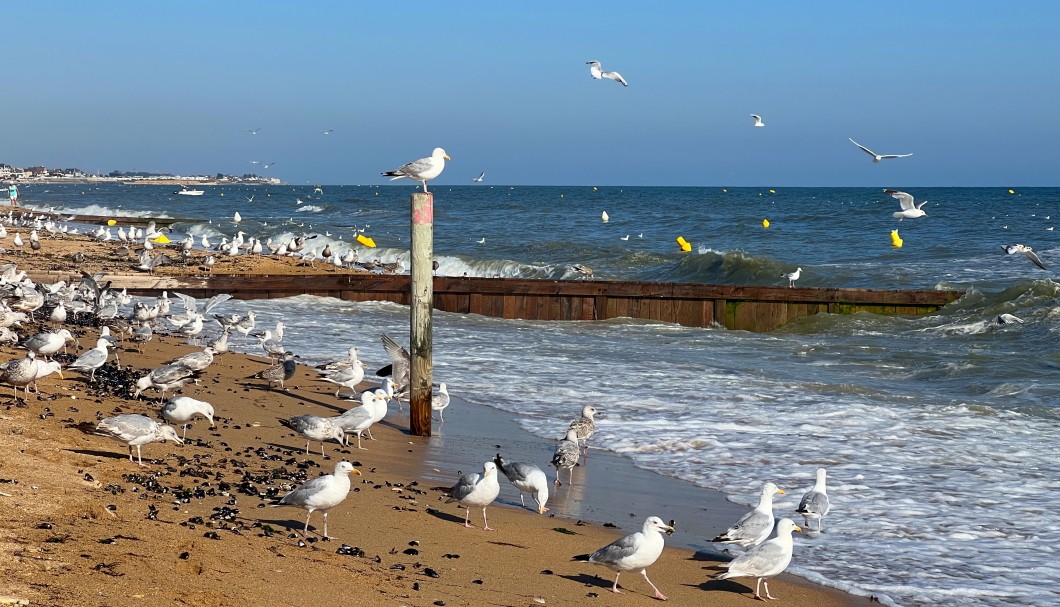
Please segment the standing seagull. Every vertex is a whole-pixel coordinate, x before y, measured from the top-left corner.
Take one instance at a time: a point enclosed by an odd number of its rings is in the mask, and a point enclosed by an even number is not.
[[[594,60],[585,62],[590,66],[590,74],[593,79],[610,79],[620,83],[624,86],[628,86],[628,84],[624,78],[616,71],[601,71],[601,62]]]
[[[583,455],[588,453],[588,439],[596,432],[596,427],[594,417],[598,412],[592,405],[585,405],[582,410],[580,418],[571,422],[569,429],[575,430],[579,445],[581,446]]]
[[[873,163],[879,163],[882,159],[901,158],[912,156],[912,153],[906,154],[878,154],[863,146],[855,141],[851,138],[847,138],[855,145],[871,156],[873,157]]]
[[[113,345],[111,341],[102,337],[97,340],[96,346],[84,353],[68,366],[68,370],[90,371],[90,381],[94,383],[94,375],[95,371],[106,363],[108,358],[108,348]]]
[[[792,520],[785,518],[778,523],[776,537],[746,552],[727,564],[728,570],[715,577],[719,579],[727,579],[735,577],[757,577],[754,599],[763,600],[759,592],[759,585],[765,584],[765,597],[772,600],[776,598],[769,595],[767,578],[780,574],[786,569],[792,557],[793,547],[792,531],[802,531]]]
[[[789,288],[794,288],[795,282],[800,278],[801,274],[801,267],[798,267],[795,272],[787,273],[782,273],[781,277],[789,280]]]
[[[327,520],[329,511],[346,499],[351,488],[350,473],[362,475],[349,461],[338,461],[335,466],[333,474],[321,476],[306,482],[297,489],[287,494],[277,503],[272,506],[288,505],[297,506],[308,510],[304,533],[308,533],[309,521],[314,510],[323,510],[323,538],[330,539],[327,532]]]
[[[921,201],[919,204],[915,203],[913,196],[907,193],[890,189],[885,189],[884,193],[889,195],[898,200],[899,200],[902,211],[894,212],[893,216],[901,221],[903,218],[916,218],[926,216],[926,212],[921,209],[928,201]]]
[[[163,418],[172,423],[180,423],[183,427],[182,440],[186,439],[186,431],[192,416],[199,415],[209,420],[211,428],[215,426],[214,419],[214,410],[211,404],[185,396],[170,398],[160,411]]]
[[[570,428],[567,432],[565,438],[560,441],[555,450],[551,463],[556,469],[556,480],[554,481],[557,486],[561,486],[560,473],[561,469],[569,469],[569,482],[573,484],[573,467],[578,464],[580,448],[576,429]]]
[[[774,527],[773,504],[773,494],[784,494],[784,490],[779,489],[773,482],[768,482],[763,486],[759,503],[757,507],[743,516],[732,526],[719,536],[715,537],[712,541],[738,545],[746,548],[760,544],[768,538]]]
[[[382,175],[391,177],[391,181],[402,178],[407,178],[419,181],[423,184],[424,193],[428,193],[426,182],[439,176],[444,169],[446,160],[452,160],[443,148],[438,147],[434,149],[430,157],[422,158],[404,165],[395,170],[382,173]]]
[[[162,425],[143,415],[137,414],[124,414],[101,420],[95,427],[92,433],[111,438],[127,445],[129,450],[129,458],[132,462],[132,447],[136,446],[138,463],[142,466],[141,446],[149,443],[170,440],[179,444],[183,444],[183,440],[177,435],[175,429],[167,425]]]
[[[450,403],[450,396],[447,390],[447,386],[444,382],[439,384],[439,393],[432,395],[432,411],[439,411],[439,420],[444,423],[444,409],[448,407]]]
[[[323,444],[325,440],[334,439],[342,445],[344,434],[342,428],[332,419],[309,414],[279,420],[281,424],[302,435],[307,441],[306,454],[310,454],[310,441],[315,440],[321,442],[321,448],[322,456],[325,456]]]
[[[755,120],[753,127],[763,127],[766,125],[765,124],[762,120],[761,116],[756,114],[751,114],[750,116]]]
[[[810,519],[816,519],[818,523],[817,531],[822,531],[823,518],[829,511],[830,505],[826,487],[826,469],[820,467],[816,472],[816,480],[815,484],[811,490],[805,494],[800,502],[796,512],[804,517],[808,529]]]
[[[1010,255],[1018,253],[1022,253],[1037,266],[1042,269],[1047,269],[1043,262],[1042,262],[1033,249],[1029,246],[1021,244],[1016,244],[1012,245],[1002,245],[1003,249]]]
[[[470,506],[482,506],[485,531],[494,531],[488,525],[486,514],[486,509],[497,497],[500,489],[497,477],[497,466],[492,462],[486,462],[483,467],[483,474],[472,473],[462,476],[454,487],[450,489],[446,503],[458,502],[466,511],[465,522],[465,527],[473,528],[469,521]]]
[[[530,463],[510,462],[497,453],[494,462],[501,471],[519,491],[521,505],[525,506],[523,493],[529,493],[533,495],[538,506],[537,510],[541,515],[549,510],[545,506],[549,496],[547,475],[537,466]]]
[[[664,547],[662,532],[672,533],[675,528],[666,524],[658,517],[653,516],[646,519],[641,531],[626,536],[588,555],[577,555],[573,559],[603,565],[617,572],[612,589],[613,593],[622,593],[618,587],[618,580],[621,572],[639,570],[647,582],[654,590],[656,600],[668,600],[649,579],[646,572],[647,567],[651,566],[660,557]]]

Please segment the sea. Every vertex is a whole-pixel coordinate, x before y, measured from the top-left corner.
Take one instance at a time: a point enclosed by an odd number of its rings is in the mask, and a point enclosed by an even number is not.
[[[527,187],[480,184],[473,186],[435,186],[434,250],[439,275],[579,279],[575,265],[591,266],[596,279],[787,286],[786,273],[802,268],[797,287],[957,290],[964,296],[935,314],[913,317],[826,314],[800,319],[767,334],[627,319],[585,322],[537,322],[435,312],[434,377],[463,399],[509,412],[528,433],[558,439],[586,402],[604,412],[592,445],[625,456],[634,465],[723,493],[734,503],[752,505],[767,480],[787,490],[775,503],[775,514],[793,518],[799,499],[813,484],[816,468],[826,467],[832,508],[821,533],[797,534],[792,573],[891,605],[1052,606],[1060,603],[1060,518],[1056,507],[1060,481],[1060,288],[1054,268],[1060,267],[1060,188],[902,188],[926,203],[926,217],[899,221],[891,215],[900,205],[880,188]],[[35,184],[20,188],[25,205],[61,213],[187,218],[174,226],[173,240],[189,234],[216,242],[239,231],[277,243],[307,233],[310,251],[331,247],[408,270],[411,186],[206,186],[203,197],[175,196],[173,187],[111,184]],[[379,333],[408,342],[408,309],[390,303],[357,303],[304,296],[287,299],[226,303],[226,310],[257,309],[265,324],[282,317],[288,327],[285,343],[311,361],[336,358],[355,345],[370,364],[385,364]],[[1007,255],[1003,245],[1031,245],[1049,270],[1040,269],[1022,254]],[[354,243],[357,233],[373,238],[375,249]],[[1000,314],[1011,314],[1023,322],[996,323]],[[676,238],[691,242],[691,252],[681,252]],[[690,542],[709,548],[709,537]]]

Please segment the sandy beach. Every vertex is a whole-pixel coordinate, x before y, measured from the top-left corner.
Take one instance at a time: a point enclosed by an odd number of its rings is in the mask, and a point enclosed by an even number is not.
[[[751,598],[754,579],[714,581],[722,554],[691,551],[736,519],[746,508],[721,500],[721,495],[638,469],[623,458],[596,449],[574,473],[574,484],[554,490],[547,516],[519,507],[517,491],[502,477],[500,498],[488,511],[492,532],[463,527],[463,509],[445,503],[442,490],[498,453],[517,461],[531,461],[546,469],[554,445],[525,433],[505,413],[455,399],[430,439],[409,436],[407,417],[392,408],[363,451],[330,443],[306,455],[304,441],[278,420],[306,413],[334,415],[357,403],[334,398],[334,385],[319,381],[315,370],[302,364],[286,390],[269,389],[263,380],[246,379],[269,365],[264,358],[226,353],[203,373],[200,385],[186,386],[182,394],[213,403],[219,419],[215,429],[198,419],[188,431],[187,444],[157,443],[144,446],[145,468],[130,462],[124,445],[77,428],[120,413],[142,413],[158,419],[159,395],[151,391],[136,401],[121,388],[110,394],[78,372],[42,380],[40,394],[18,402],[6,386],[0,402],[0,503],[6,522],[0,526],[0,594],[41,605],[139,605],[144,604],[231,605],[252,602],[291,605],[318,605],[351,597],[370,605],[573,605],[595,600],[613,606],[653,602],[651,590],[635,571],[621,576],[625,596],[609,592],[615,574],[604,568],[570,560],[638,529],[648,515],[677,520],[677,531],[659,561],[648,570],[652,581],[676,604],[745,605]],[[341,458],[359,468],[351,494],[329,517],[330,541],[320,541],[321,519],[315,513],[309,535],[303,535],[304,510],[268,507],[299,482],[330,471]],[[771,586],[772,594],[791,606],[849,605],[869,602],[783,574]],[[128,345],[119,351],[125,379],[138,377],[162,363],[199,348],[157,337],[141,355]],[[51,250],[31,261],[60,267],[69,250]],[[85,348],[95,342],[99,330],[74,328]],[[24,349],[0,348],[3,361],[23,356]],[[42,324],[18,330],[23,337],[47,327]],[[481,511],[472,510],[472,522],[481,527]],[[104,370],[119,373],[113,357]]]

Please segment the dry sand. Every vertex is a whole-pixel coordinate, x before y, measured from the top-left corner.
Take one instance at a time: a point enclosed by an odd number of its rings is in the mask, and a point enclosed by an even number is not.
[[[704,509],[687,508],[675,515],[662,511],[669,501],[695,504],[695,488],[634,468],[620,457],[595,451],[575,475],[575,485],[554,492],[551,517],[519,508],[517,493],[502,477],[501,498],[488,512],[494,532],[463,528],[463,509],[444,503],[440,490],[499,451],[512,458],[547,463],[550,445],[523,432],[503,413],[455,400],[432,438],[409,437],[406,418],[392,411],[363,451],[330,443],[306,456],[304,441],[277,421],[304,412],[330,416],[354,404],[334,398],[334,385],[317,381],[315,370],[302,365],[286,391],[268,389],[261,380],[245,379],[268,365],[262,358],[227,353],[203,373],[201,385],[185,387],[183,394],[211,402],[218,413],[216,429],[197,419],[184,446],[161,442],[143,447],[146,468],[129,461],[125,445],[80,431],[76,425],[120,413],[143,413],[157,418],[158,398],[137,401],[125,394],[104,394],[77,372],[41,381],[41,393],[19,403],[5,386],[0,394],[0,594],[23,599],[34,605],[325,605],[348,599],[364,605],[629,605],[654,603],[650,589],[636,572],[621,576],[626,595],[611,594],[612,571],[570,560],[637,529],[647,515],[678,519],[678,530],[660,560],[648,570],[653,582],[678,605],[748,605],[754,580],[713,581],[718,563],[713,556],[678,547],[702,542],[703,533],[722,528],[741,510],[704,491]],[[267,507],[292,486],[331,470],[338,459],[352,460],[364,476],[353,476],[354,491],[328,518],[332,541],[320,541],[321,517],[316,512],[308,537],[301,534],[306,512],[292,507]],[[770,589],[784,604],[798,607],[861,604],[869,601],[782,575]],[[128,347],[120,353],[129,378],[196,348],[167,339],[155,339],[143,355]],[[83,344],[94,344],[98,329],[78,329]],[[24,355],[22,350],[3,346],[0,362]],[[481,512],[472,510],[472,521],[481,527]]]

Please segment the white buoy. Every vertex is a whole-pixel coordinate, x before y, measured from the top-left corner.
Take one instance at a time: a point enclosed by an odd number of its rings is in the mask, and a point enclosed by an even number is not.
[[[609,217],[606,211],[602,211],[601,217],[602,221],[606,223],[607,222],[609,221]]]
[[[233,221],[236,223],[240,223],[242,220],[240,213],[238,211],[234,213]]]

